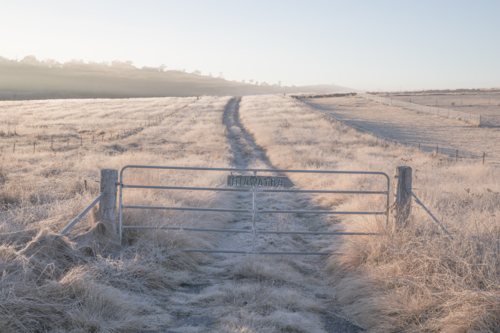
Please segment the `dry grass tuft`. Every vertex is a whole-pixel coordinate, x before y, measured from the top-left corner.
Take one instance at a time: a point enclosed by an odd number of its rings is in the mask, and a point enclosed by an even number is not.
[[[221,312],[219,319],[221,330],[225,332],[242,330],[246,329],[250,332],[321,332],[321,323],[315,314],[324,311],[324,306],[317,301],[306,297],[295,289],[290,287],[276,285],[272,283],[244,283],[228,282],[221,286],[208,289],[204,294],[199,296],[192,301],[195,305],[212,307]],[[305,318],[306,313],[304,311],[310,312],[309,318]],[[233,311],[227,306],[233,304]]]
[[[26,245],[23,249],[18,252],[18,255],[27,258],[32,266],[42,272],[41,274],[48,269],[49,277],[58,278],[64,271],[73,266],[75,262],[84,262],[85,260],[83,256],[79,252],[75,251],[75,247],[76,243],[71,242],[67,237],[56,234],[47,229],[42,229],[35,238]],[[42,278],[43,274],[39,276]]]
[[[88,274],[84,274],[82,267],[89,261],[75,249],[75,244],[66,238],[52,233],[45,228],[25,248],[17,252],[11,247],[3,245],[0,249],[0,269],[3,273],[1,294],[2,304],[0,308],[0,331],[9,332],[32,332],[41,330],[76,332],[133,332],[140,327],[139,313],[147,307],[139,300],[122,291],[98,282]]]
[[[278,285],[287,283],[294,284],[298,284],[303,283],[304,278],[303,277],[290,263],[282,261],[277,262],[271,258],[255,257],[239,262],[235,267],[232,273],[236,279],[252,279],[258,281],[263,281]]]

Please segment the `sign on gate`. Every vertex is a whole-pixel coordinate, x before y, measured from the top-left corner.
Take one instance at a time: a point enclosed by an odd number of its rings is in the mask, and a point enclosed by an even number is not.
[[[233,175],[229,175],[227,179],[227,186],[244,187],[265,187],[286,188],[290,188],[294,186],[293,182],[287,177],[273,177],[253,176]]]

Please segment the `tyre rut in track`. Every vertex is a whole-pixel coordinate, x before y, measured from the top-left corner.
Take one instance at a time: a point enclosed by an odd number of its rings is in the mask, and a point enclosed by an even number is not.
[[[328,282],[328,277],[323,268],[326,259],[316,256],[231,254],[227,253],[215,253],[206,257],[206,261],[190,278],[190,283],[174,293],[168,301],[173,318],[160,332],[302,332],[361,332],[360,328],[339,316],[334,293]],[[223,116],[223,120],[234,158],[233,163],[234,168],[251,168],[274,169],[266,154],[265,150],[257,145],[252,135],[244,128],[239,118],[239,108],[240,98],[232,98],[228,104]],[[312,236],[260,234],[255,244],[255,251],[316,251]],[[324,223],[320,216],[302,217],[281,214],[257,215],[255,223],[258,230],[307,230],[312,224],[321,228]],[[261,209],[303,209],[311,206],[309,198],[291,193],[270,194],[260,193],[256,196],[256,208]],[[252,233],[226,233],[221,235],[218,250],[252,250]],[[251,230],[251,214],[237,213],[226,228]],[[238,209],[248,209],[252,207],[252,197],[245,192],[237,192]]]
[[[257,164],[266,169],[275,169],[269,160],[264,149],[258,146],[255,142],[253,135],[246,130],[242,125],[239,116],[239,105],[242,98],[232,98],[226,108],[223,117],[223,122],[226,126],[228,137],[232,148],[232,152],[234,156],[233,162],[234,168],[251,168]]]

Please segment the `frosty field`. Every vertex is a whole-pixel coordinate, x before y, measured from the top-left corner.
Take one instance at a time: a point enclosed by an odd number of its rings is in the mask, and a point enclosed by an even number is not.
[[[349,97],[301,101],[280,95],[225,97],[76,100],[0,102],[1,163],[0,168],[0,287],[0,332],[362,332],[465,332],[496,331],[500,326],[499,232],[500,200],[499,170],[500,152],[495,146],[500,135],[496,128],[478,128],[454,121],[387,107],[364,99]],[[256,248],[263,251],[325,251],[337,253],[330,256],[211,254],[183,252],[183,248],[224,249],[250,249],[251,239],[248,234],[161,230],[125,231],[122,244],[111,230],[99,226],[100,217],[96,210],[86,215],[65,238],[56,234],[99,194],[99,169],[108,168],[120,169],[128,164],[237,168],[380,171],[390,175],[392,205],[394,167],[404,165],[413,167],[413,187],[418,196],[456,238],[452,242],[416,204],[406,227],[387,225],[383,215],[260,214],[254,223],[262,230],[342,231],[380,233],[376,236],[326,236],[265,234],[257,239]],[[258,209],[275,210],[295,209],[353,211],[386,210],[383,196],[364,196],[356,194],[333,194],[259,193],[256,199]],[[250,229],[249,215],[241,213],[158,210],[124,210],[124,225],[169,226],[227,229]],[[124,191],[126,204],[244,209],[251,206],[251,198],[245,194],[145,189]],[[215,172],[131,171],[125,175],[131,184],[225,187],[228,173]],[[297,188],[377,191],[385,184],[379,179],[359,175],[313,176],[288,173]],[[358,132],[327,117],[325,113],[383,136],[409,142],[409,147],[387,143],[382,138]],[[485,150],[487,164],[477,159],[450,159],[456,146],[464,156],[479,157]],[[438,140],[441,156],[433,151]]]
[[[484,152],[488,162],[500,166],[500,148],[496,142],[500,142],[500,127],[478,127],[458,121],[402,109],[398,107],[385,105],[359,97],[352,97],[348,98],[323,98],[304,100],[306,104],[329,115],[382,137],[381,141],[385,138],[397,140],[418,149],[419,143],[422,150],[428,152],[436,151],[437,146],[439,153],[455,158],[457,149],[459,158],[466,158],[481,161]],[[495,119],[500,121],[500,114],[497,114]],[[412,95],[412,102],[419,103],[413,99]],[[459,111],[470,112],[461,109]]]
[[[500,94],[498,90],[489,92],[487,91],[460,93],[423,94],[383,94],[384,97],[405,101],[428,106],[440,107],[463,112],[475,114],[480,114],[489,121],[490,125],[488,126],[500,126]]]

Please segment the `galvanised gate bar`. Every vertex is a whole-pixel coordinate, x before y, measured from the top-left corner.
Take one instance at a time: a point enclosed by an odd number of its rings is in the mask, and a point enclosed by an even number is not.
[[[122,238],[123,229],[154,229],[214,232],[252,233],[252,251],[230,250],[183,249],[183,251],[194,252],[232,253],[251,254],[289,254],[312,255],[327,255],[333,253],[325,252],[291,252],[255,251],[255,242],[257,234],[295,234],[318,235],[378,235],[374,233],[336,232],[286,231],[270,231],[258,230],[255,225],[255,214],[331,214],[344,215],[348,214],[359,215],[386,215],[386,223],[388,223],[389,215],[389,189],[390,183],[388,175],[382,172],[346,171],[306,170],[247,169],[186,167],[129,165],[121,168],[119,183],[119,228],[120,242]],[[274,192],[295,193],[307,193],[316,194],[321,193],[385,195],[387,203],[384,211],[369,212],[365,211],[295,210],[258,210],[255,204],[256,193],[276,193]],[[228,209],[206,208],[180,207],[123,205],[123,192],[126,188],[201,191],[252,192],[252,209]],[[193,228],[177,226],[162,227],[146,226],[122,226],[123,209],[145,209],[168,210],[195,211],[220,212],[248,213],[252,215],[252,230],[236,229],[221,229]],[[128,169],[151,169],[174,170],[207,171],[217,171],[234,173],[240,171],[254,176],[228,176],[227,187],[195,187],[171,186],[127,185],[124,181],[124,171]],[[257,175],[260,173],[276,173],[280,174],[287,173],[340,174],[363,175],[384,176],[387,181],[387,189],[382,191],[357,191],[311,190],[289,189],[293,184],[287,177],[277,176],[269,176],[261,177]],[[271,189],[266,188],[264,184],[273,185]],[[244,188],[235,188],[234,185],[241,186]],[[281,186],[278,186],[281,178]],[[285,187],[287,183],[292,185]]]

